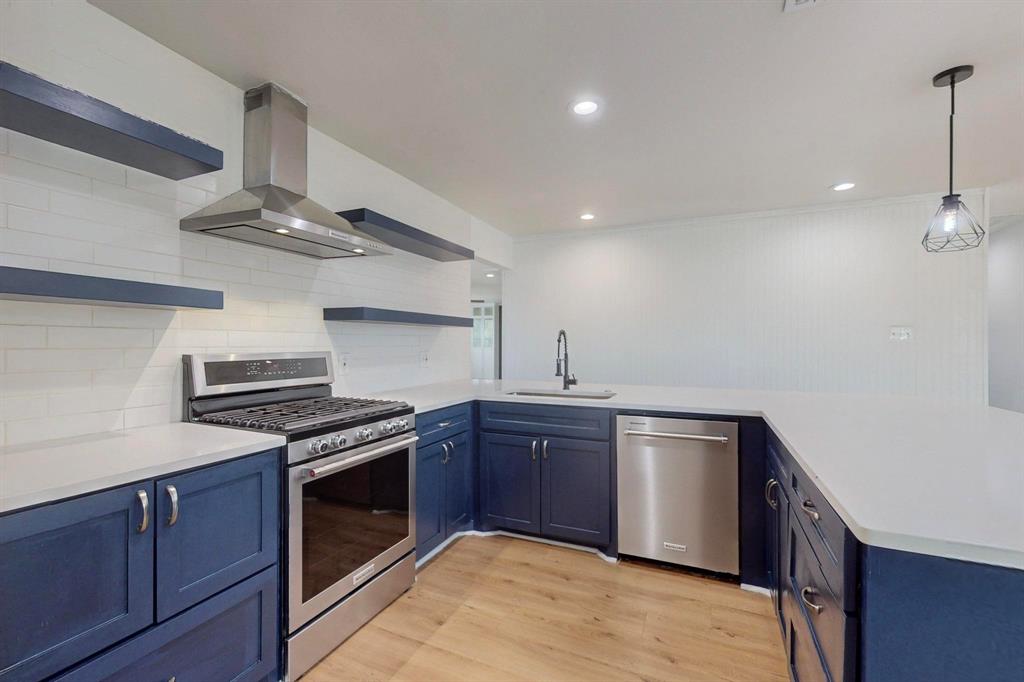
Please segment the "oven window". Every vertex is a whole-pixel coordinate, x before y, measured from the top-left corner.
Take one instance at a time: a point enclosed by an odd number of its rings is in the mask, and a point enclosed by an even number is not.
[[[306,601],[333,585],[383,552],[409,536],[409,450],[404,449],[399,451],[303,484],[302,493],[302,601]]]

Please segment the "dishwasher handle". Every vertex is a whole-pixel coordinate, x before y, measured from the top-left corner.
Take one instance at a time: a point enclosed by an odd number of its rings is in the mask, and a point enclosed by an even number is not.
[[[725,444],[729,443],[729,438],[724,435],[708,435],[681,433],[652,431],[643,431],[630,429],[626,429],[622,433],[627,436],[638,436],[679,440],[683,440],[720,443]]]

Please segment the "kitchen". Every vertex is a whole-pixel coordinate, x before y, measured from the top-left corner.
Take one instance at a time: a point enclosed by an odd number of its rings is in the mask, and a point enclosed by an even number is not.
[[[0,1],[0,680],[666,679],[671,680],[1021,680],[1024,627],[1024,370],[1024,239],[1024,6],[1013,2],[857,3],[823,0],[717,3],[427,3]]]

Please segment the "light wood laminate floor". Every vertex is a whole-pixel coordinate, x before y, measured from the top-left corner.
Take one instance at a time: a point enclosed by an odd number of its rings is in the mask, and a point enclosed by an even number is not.
[[[610,564],[589,553],[502,536],[486,537],[465,536],[420,571],[416,585],[310,671],[303,682],[403,680],[411,682],[485,682],[511,680],[550,681],[677,681],[784,682],[788,679],[780,633],[767,596],[741,590],[738,586],[637,563]]]

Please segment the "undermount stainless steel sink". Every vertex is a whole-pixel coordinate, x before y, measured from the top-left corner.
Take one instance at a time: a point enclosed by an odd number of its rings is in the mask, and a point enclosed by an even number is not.
[[[505,395],[530,397],[547,397],[566,398],[589,399],[609,399],[617,394],[611,391],[594,391],[572,390],[550,389],[523,389],[521,390],[506,391]]]

